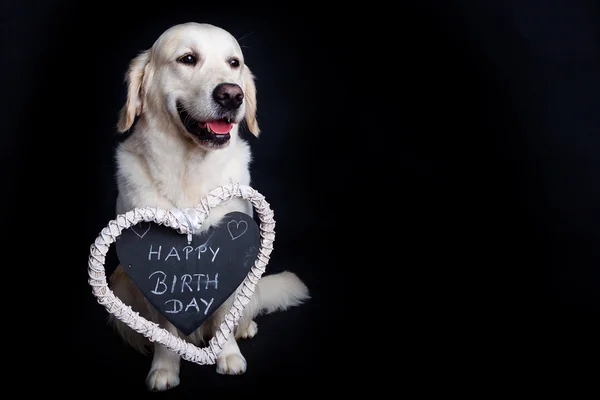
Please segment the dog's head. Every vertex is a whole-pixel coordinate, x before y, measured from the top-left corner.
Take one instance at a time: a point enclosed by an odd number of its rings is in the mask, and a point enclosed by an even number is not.
[[[154,119],[156,124],[173,124],[180,133],[205,149],[215,149],[227,146],[232,135],[237,132],[237,125],[244,120],[250,132],[257,136],[260,132],[256,117],[256,89],[252,73],[244,61],[243,54],[236,39],[225,30],[208,24],[187,23],[171,27],[159,37],[150,49],[141,53],[131,61],[126,77],[128,88],[127,100],[120,113],[117,127],[121,133],[130,129],[136,117],[141,115]]]

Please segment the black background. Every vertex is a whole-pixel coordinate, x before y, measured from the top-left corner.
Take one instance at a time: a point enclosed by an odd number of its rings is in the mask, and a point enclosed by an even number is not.
[[[600,9],[597,2],[580,0],[406,1],[387,5],[374,2],[335,5],[294,3],[220,2],[52,2],[13,2],[2,16],[3,170],[4,235],[17,260],[4,259],[4,272],[27,277],[28,292],[13,284],[18,306],[5,307],[12,334],[34,343],[16,370],[23,389],[38,388],[52,394],[91,393],[145,393],[143,381],[151,362],[123,345],[105,324],[106,312],[96,303],[86,282],[89,245],[114,214],[115,186],[113,160],[117,114],[125,99],[123,77],[129,60],[173,24],[190,21],[209,22],[229,30],[244,45],[245,58],[257,77],[260,139],[246,136],[253,148],[253,186],[266,196],[275,212],[278,236],[269,271],[292,270],[311,288],[313,300],[296,309],[259,318],[259,335],[240,346],[250,365],[243,377],[219,377],[212,368],[183,363],[181,386],[158,397],[196,398],[213,389],[261,389],[263,394],[315,389],[321,383],[334,390],[391,385],[395,391],[469,389],[503,390],[517,383],[557,383],[546,374],[573,372],[586,379],[597,365],[600,275]]]

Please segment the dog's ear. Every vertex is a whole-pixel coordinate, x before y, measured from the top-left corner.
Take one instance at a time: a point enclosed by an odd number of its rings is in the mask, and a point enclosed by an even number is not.
[[[244,93],[244,98],[246,103],[245,118],[246,124],[250,132],[258,138],[260,131],[257,120],[257,96],[255,82],[255,78],[250,69],[246,66],[244,66],[243,75]]]
[[[130,129],[136,117],[141,113],[142,107],[142,86],[144,79],[145,71],[149,61],[150,57],[149,51],[145,51],[141,53],[131,61],[125,79],[127,86],[127,96],[125,104],[120,111],[117,127],[119,132],[123,133]]]

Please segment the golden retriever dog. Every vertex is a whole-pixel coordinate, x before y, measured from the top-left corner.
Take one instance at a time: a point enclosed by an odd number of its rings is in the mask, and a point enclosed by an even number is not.
[[[118,194],[116,212],[122,214],[137,207],[186,208],[198,205],[201,198],[214,188],[233,183],[250,185],[249,165],[251,160],[250,146],[237,134],[242,124],[253,134],[258,136],[256,87],[253,74],[244,61],[244,56],[236,39],[227,31],[209,24],[187,23],[171,27],[162,34],[148,50],[142,52],[131,61],[126,77],[127,96],[116,126],[121,133],[131,130],[131,135],[119,145],[116,153]],[[246,361],[237,344],[237,339],[253,337],[257,332],[256,316],[298,305],[309,298],[308,289],[294,273],[286,272],[263,276],[237,325],[216,360],[216,372],[223,374],[243,374],[246,369]],[[119,265],[111,277],[110,286],[116,296],[145,318],[157,323],[172,333],[199,346],[213,336],[231,306],[235,293],[194,333],[186,337],[153,308]],[[162,391],[179,385],[180,357],[158,343],[152,343],[113,316],[112,322],[123,339],[141,352],[153,351],[151,366],[145,382],[149,390]],[[203,225],[203,230],[215,225],[227,213],[237,211],[252,215],[253,209],[250,202],[237,198],[213,209]]]

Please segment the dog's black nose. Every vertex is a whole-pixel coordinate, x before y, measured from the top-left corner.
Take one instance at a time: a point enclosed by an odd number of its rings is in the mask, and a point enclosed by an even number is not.
[[[213,92],[213,97],[216,102],[224,108],[228,110],[233,110],[239,108],[242,103],[244,96],[242,88],[238,84],[222,83],[215,88]]]

